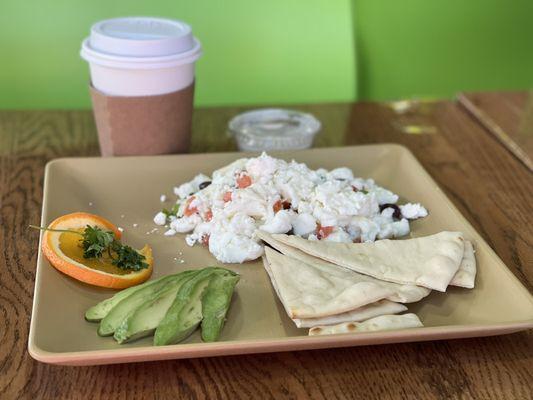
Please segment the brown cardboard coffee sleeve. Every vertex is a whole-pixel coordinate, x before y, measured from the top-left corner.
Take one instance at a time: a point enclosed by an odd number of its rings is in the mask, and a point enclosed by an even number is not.
[[[149,155],[180,153],[187,152],[190,144],[191,124],[193,107],[194,83],[184,89],[170,93],[161,95],[133,97],[121,96],[108,96],[90,85],[90,90],[102,157],[103,156]]]

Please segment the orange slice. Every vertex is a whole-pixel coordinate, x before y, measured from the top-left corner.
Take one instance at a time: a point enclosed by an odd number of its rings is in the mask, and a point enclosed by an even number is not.
[[[82,236],[75,233],[63,232],[44,231],[42,241],[42,251],[51,264],[60,271],[80,281],[97,286],[118,289],[126,288],[144,282],[150,277],[153,267],[152,249],[147,245],[138,252],[145,256],[145,261],[150,267],[137,271],[130,271],[119,268],[111,263],[111,259],[105,256],[98,259],[83,259],[83,250],[80,245]],[[104,230],[112,231],[117,239],[121,239],[121,233],[115,225],[100,216],[82,212],[77,212],[59,217],[50,224],[47,228],[72,230],[82,232],[87,225],[99,227]]]

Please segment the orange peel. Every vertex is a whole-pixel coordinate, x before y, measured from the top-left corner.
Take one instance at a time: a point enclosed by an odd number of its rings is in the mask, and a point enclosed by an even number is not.
[[[111,266],[108,262],[107,269],[117,268],[117,273],[107,272],[94,267],[94,262],[85,262],[81,257],[77,260],[66,254],[61,244],[62,235],[75,235],[71,233],[57,232],[46,230],[43,234],[41,247],[44,254],[52,266],[67,275],[77,280],[96,286],[117,289],[122,289],[142,283],[150,277],[153,269],[153,260],[152,249],[147,244],[138,252],[146,257],[144,261],[149,265],[145,269],[130,272],[118,271],[118,267]],[[120,231],[116,226],[106,219],[97,215],[81,212],[75,212],[56,219],[47,227],[51,229],[74,230],[82,231],[87,225],[96,226],[114,233],[116,239],[120,239],[122,235]]]

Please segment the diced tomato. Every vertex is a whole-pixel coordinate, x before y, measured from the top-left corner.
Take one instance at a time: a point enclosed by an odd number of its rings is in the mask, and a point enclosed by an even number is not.
[[[205,246],[209,246],[209,243],[210,235],[206,234],[204,234],[201,239],[201,243]]]
[[[208,222],[212,220],[213,215],[212,211],[210,209],[205,213],[204,218],[204,220]]]
[[[289,201],[285,200],[283,201],[279,200],[273,205],[273,209],[275,213],[283,209],[283,210],[287,210],[291,208],[291,204]]]
[[[236,180],[237,186],[239,188],[245,188],[251,185],[252,183],[251,177],[243,173],[239,175]]]
[[[186,201],[184,213],[185,216],[190,216],[198,212],[198,210],[196,207],[192,207],[190,206],[192,202],[195,198],[195,196],[190,196],[192,197],[189,197],[187,201]]]
[[[319,240],[323,239],[327,237],[333,232],[334,228],[333,226],[322,226],[319,224],[317,224],[316,233],[316,235]]]
[[[225,192],[223,196],[223,201],[226,202],[230,202],[232,199],[232,192],[228,192],[230,191],[226,192]]]

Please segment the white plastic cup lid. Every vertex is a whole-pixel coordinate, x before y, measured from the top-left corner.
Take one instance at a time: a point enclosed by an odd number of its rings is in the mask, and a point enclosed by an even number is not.
[[[89,38],[85,39],[82,44],[81,55],[87,61],[106,66],[122,68],[136,68],[142,64],[142,68],[156,68],[167,67],[196,61],[201,54],[201,46],[197,39],[193,37],[192,30],[190,26],[184,22],[178,20],[150,17],[125,17],[99,21],[92,26]]]

